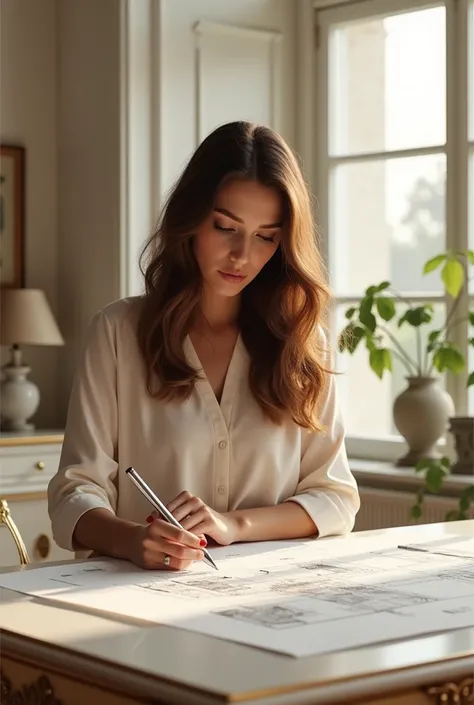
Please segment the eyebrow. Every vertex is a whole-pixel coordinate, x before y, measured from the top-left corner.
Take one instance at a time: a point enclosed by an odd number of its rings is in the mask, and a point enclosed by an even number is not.
[[[214,211],[226,216],[239,223],[244,224],[243,220],[231,212],[226,209],[222,208],[215,208]],[[259,228],[263,229],[267,229],[278,228],[282,226],[282,222],[276,222],[278,223],[260,225]]]

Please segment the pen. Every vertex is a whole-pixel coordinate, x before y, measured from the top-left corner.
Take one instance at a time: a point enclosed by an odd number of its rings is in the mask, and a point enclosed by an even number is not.
[[[409,545],[398,545],[397,548],[404,550],[427,553],[433,555],[438,555],[442,556],[458,558],[472,560],[474,556],[465,555],[461,555],[453,553],[448,553],[415,546]]]
[[[133,467],[129,467],[125,472],[134,483],[140,491],[148,500],[153,507],[158,511],[162,518],[177,527],[184,530],[180,523],[175,518],[172,514],[161,501],[145,481],[141,477]],[[217,567],[209,553],[206,549],[202,549],[204,554],[204,560],[210,565],[217,570]]]

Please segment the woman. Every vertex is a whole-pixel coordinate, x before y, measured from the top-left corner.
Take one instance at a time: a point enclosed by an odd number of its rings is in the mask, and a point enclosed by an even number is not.
[[[321,324],[328,297],[311,215],[309,195],[297,163],[286,143],[268,128],[238,121],[218,128],[200,145],[172,192],[157,229],[146,246],[145,295],[113,302],[95,316],[73,387],[59,471],[49,485],[49,510],[56,542],[65,548],[128,559],[141,567],[183,569],[203,557],[202,549],[209,539],[218,544],[341,534],[352,529],[360,498],[347,461],[333,375],[329,370]],[[151,515],[149,505],[124,473],[133,465],[182,524],[184,532]]]

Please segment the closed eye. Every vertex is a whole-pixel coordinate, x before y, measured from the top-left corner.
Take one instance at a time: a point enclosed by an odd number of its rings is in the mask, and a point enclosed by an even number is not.
[[[215,223],[214,225],[215,229],[221,232],[228,233],[232,233],[237,231],[233,228],[226,228]]]
[[[222,226],[217,223],[214,223],[214,228],[218,231],[224,233],[236,233],[237,231],[235,228]],[[274,243],[276,242],[275,235],[270,236],[266,236],[260,233],[256,233],[257,237],[258,237],[265,242]]]

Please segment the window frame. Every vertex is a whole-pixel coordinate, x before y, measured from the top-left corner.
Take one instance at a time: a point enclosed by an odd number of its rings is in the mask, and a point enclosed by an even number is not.
[[[332,245],[329,230],[330,197],[329,193],[330,167],[334,162],[345,163],[375,158],[384,159],[438,152],[446,154],[447,169],[446,188],[446,248],[467,249],[469,242],[469,227],[474,231],[474,203],[469,214],[468,194],[470,185],[469,178],[474,179],[474,135],[468,135],[468,109],[474,110],[474,87],[469,93],[469,71],[474,72],[474,47],[469,45],[469,38],[474,45],[474,15],[473,0],[418,1],[410,0],[351,0],[343,2],[336,0],[314,0],[313,7],[315,46],[313,54],[313,123],[316,127],[312,151],[313,156],[311,172],[318,203],[318,225],[321,235],[321,246],[330,270]],[[446,141],[444,145],[425,148],[374,152],[348,157],[330,157],[328,147],[328,45],[329,29],[334,23],[425,9],[441,6],[446,7]],[[374,437],[359,436],[348,434],[346,438],[349,457],[393,461],[400,456],[404,442],[400,436]],[[447,374],[445,387],[454,400],[457,415],[467,415],[469,394],[466,384],[468,370],[460,376]],[[452,337],[467,360],[468,352],[467,324],[458,326]],[[447,295],[415,292],[413,296],[435,303],[444,303],[449,311],[451,301]],[[464,316],[474,303],[474,290],[459,302],[458,312]],[[334,304],[357,302],[362,297],[337,293],[334,298]],[[452,451],[452,440],[448,435],[440,444],[446,453]],[[333,330],[333,344],[339,331]],[[320,105],[325,106],[325,110],[317,110]]]

